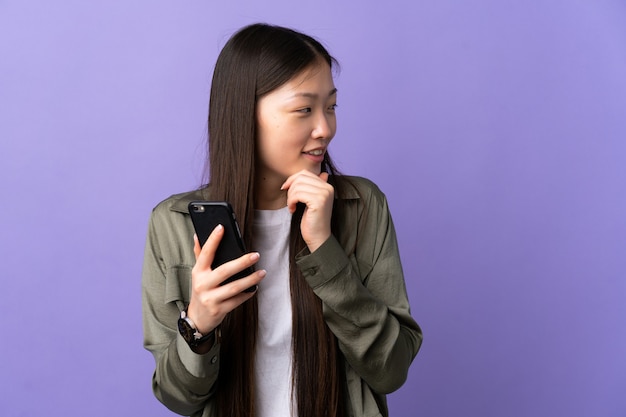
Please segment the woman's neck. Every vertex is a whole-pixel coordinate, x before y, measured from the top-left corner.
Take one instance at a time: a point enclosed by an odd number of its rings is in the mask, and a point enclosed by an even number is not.
[[[280,189],[284,181],[283,180],[267,177],[261,177],[255,181],[255,203],[254,205],[255,209],[264,210],[274,210],[282,208],[287,205],[287,191]]]

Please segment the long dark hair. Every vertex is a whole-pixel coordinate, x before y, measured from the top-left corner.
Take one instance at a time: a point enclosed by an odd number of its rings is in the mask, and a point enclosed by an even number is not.
[[[211,199],[230,201],[236,213],[247,246],[252,247],[252,222],[254,215],[255,188],[256,122],[255,112],[257,99],[279,87],[321,60],[334,69],[338,63],[316,39],[291,29],[263,24],[254,24],[244,28],[231,37],[222,50],[215,66],[211,89],[209,113],[209,176]],[[295,263],[295,256],[305,245],[300,230],[300,222],[304,208],[299,206],[292,219],[290,238],[290,280],[293,326],[292,347],[294,360],[292,377],[298,417],[343,417],[345,413],[345,368],[336,339],[323,319],[321,302],[306,282]],[[254,355],[257,326],[257,301],[253,298],[227,315],[222,324],[221,362],[217,390],[217,406],[221,417],[254,417]],[[322,169],[328,171],[337,194],[341,192],[341,182],[330,158],[327,153]]]

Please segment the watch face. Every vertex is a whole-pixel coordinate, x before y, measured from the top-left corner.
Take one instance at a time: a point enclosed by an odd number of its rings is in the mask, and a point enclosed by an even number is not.
[[[191,327],[187,321],[182,318],[181,317],[178,321],[178,325],[179,331],[182,336],[184,339],[188,344],[192,344],[196,340],[194,335],[197,331]]]

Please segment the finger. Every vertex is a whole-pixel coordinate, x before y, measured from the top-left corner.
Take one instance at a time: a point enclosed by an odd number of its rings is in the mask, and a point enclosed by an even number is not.
[[[266,270],[260,270],[253,273],[248,276],[218,287],[199,293],[197,299],[193,297],[189,305],[188,314],[196,324],[202,333],[211,330],[220,324],[223,320],[224,316],[247,300],[253,297],[256,292],[245,292],[249,288],[258,288],[258,284],[266,275]]]
[[[196,261],[197,261],[201,251],[201,249],[197,235],[194,233],[193,237],[194,243],[194,253]]]
[[[202,270],[197,261],[192,271],[192,277],[198,277],[192,280],[193,284],[192,292],[199,293],[209,290],[214,290],[221,287],[220,285],[236,274],[255,264],[260,257],[257,252],[242,255],[241,257],[225,263],[212,270],[209,268]]]
[[[334,188],[329,184],[316,179],[317,183],[303,182],[299,182],[289,189],[287,195],[287,206],[294,207],[299,202],[306,204],[307,208],[311,208],[316,209],[325,206],[330,199],[331,201],[334,194]]]
[[[247,293],[249,292],[239,292],[238,294],[228,299],[223,302],[223,309],[229,312],[235,309],[245,302],[252,298],[257,292]]]
[[[246,292],[247,288],[256,287],[267,274],[264,268],[247,276],[217,287],[204,293],[204,295],[201,299],[201,303],[204,305],[211,305],[219,306],[219,309],[225,312],[231,311],[225,307],[225,303],[229,303],[232,299],[240,296],[240,294],[244,294],[249,298],[253,296],[256,292]]]
[[[245,291],[251,288],[255,288],[264,279],[268,272],[262,269],[258,271],[255,271],[249,275],[243,278],[237,279],[221,286],[220,288],[224,302],[242,293],[253,295],[256,291],[250,292]]]
[[[240,257],[231,261],[225,263],[216,268],[214,271],[216,274],[218,279],[220,279],[219,284],[232,276],[257,263],[260,257],[259,252],[254,252],[243,255]]]
[[[297,179],[302,178],[307,178],[318,179],[319,177],[307,170],[302,170],[298,172],[294,174],[293,174],[287,178],[281,187],[281,190],[285,190],[290,188]]]
[[[201,269],[205,269],[210,268],[214,258],[216,250],[220,243],[223,236],[224,227],[219,223],[211,233],[202,247],[200,252],[196,260],[196,266]]]
[[[301,202],[310,207],[313,199],[321,197],[323,201],[334,194],[334,188],[326,182],[328,178],[328,173],[323,173],[319,176],[313,174],[308,171],[302,171],[289,177],[283,185],[283,189],[287,189],[287,204],[291,213],[295,212],[297,203]]]
[[[224,319],[226,315],[254,296],[256,294],[254,293],[241,292],[236,295],[224,301],[219,302],[219,306],[213,311],[214,315],[201,325],[199,320],[192,319],[197,325],[199,330],[204,334],[220,325]],[[206,330],[202,332],[203,325]]]

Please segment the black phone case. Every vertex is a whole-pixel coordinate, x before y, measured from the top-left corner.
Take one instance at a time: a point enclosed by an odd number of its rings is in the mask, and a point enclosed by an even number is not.
[[[216,251],[214,260],[210,268],[214,269],[223,264],[239,257],[246,253],[246,249],[232,208],[228,202],[191,201],[188,206],[189,213],[197,236],[201,246],[205,243],[212,231],[220,224],[224,227],[224,235]],[[222,285],[247,276],[254,272],[254,268],[250,267],[232,276],[221,284]],[[256,286],[244,290],[247,292],[252,292],[256,290]]]

